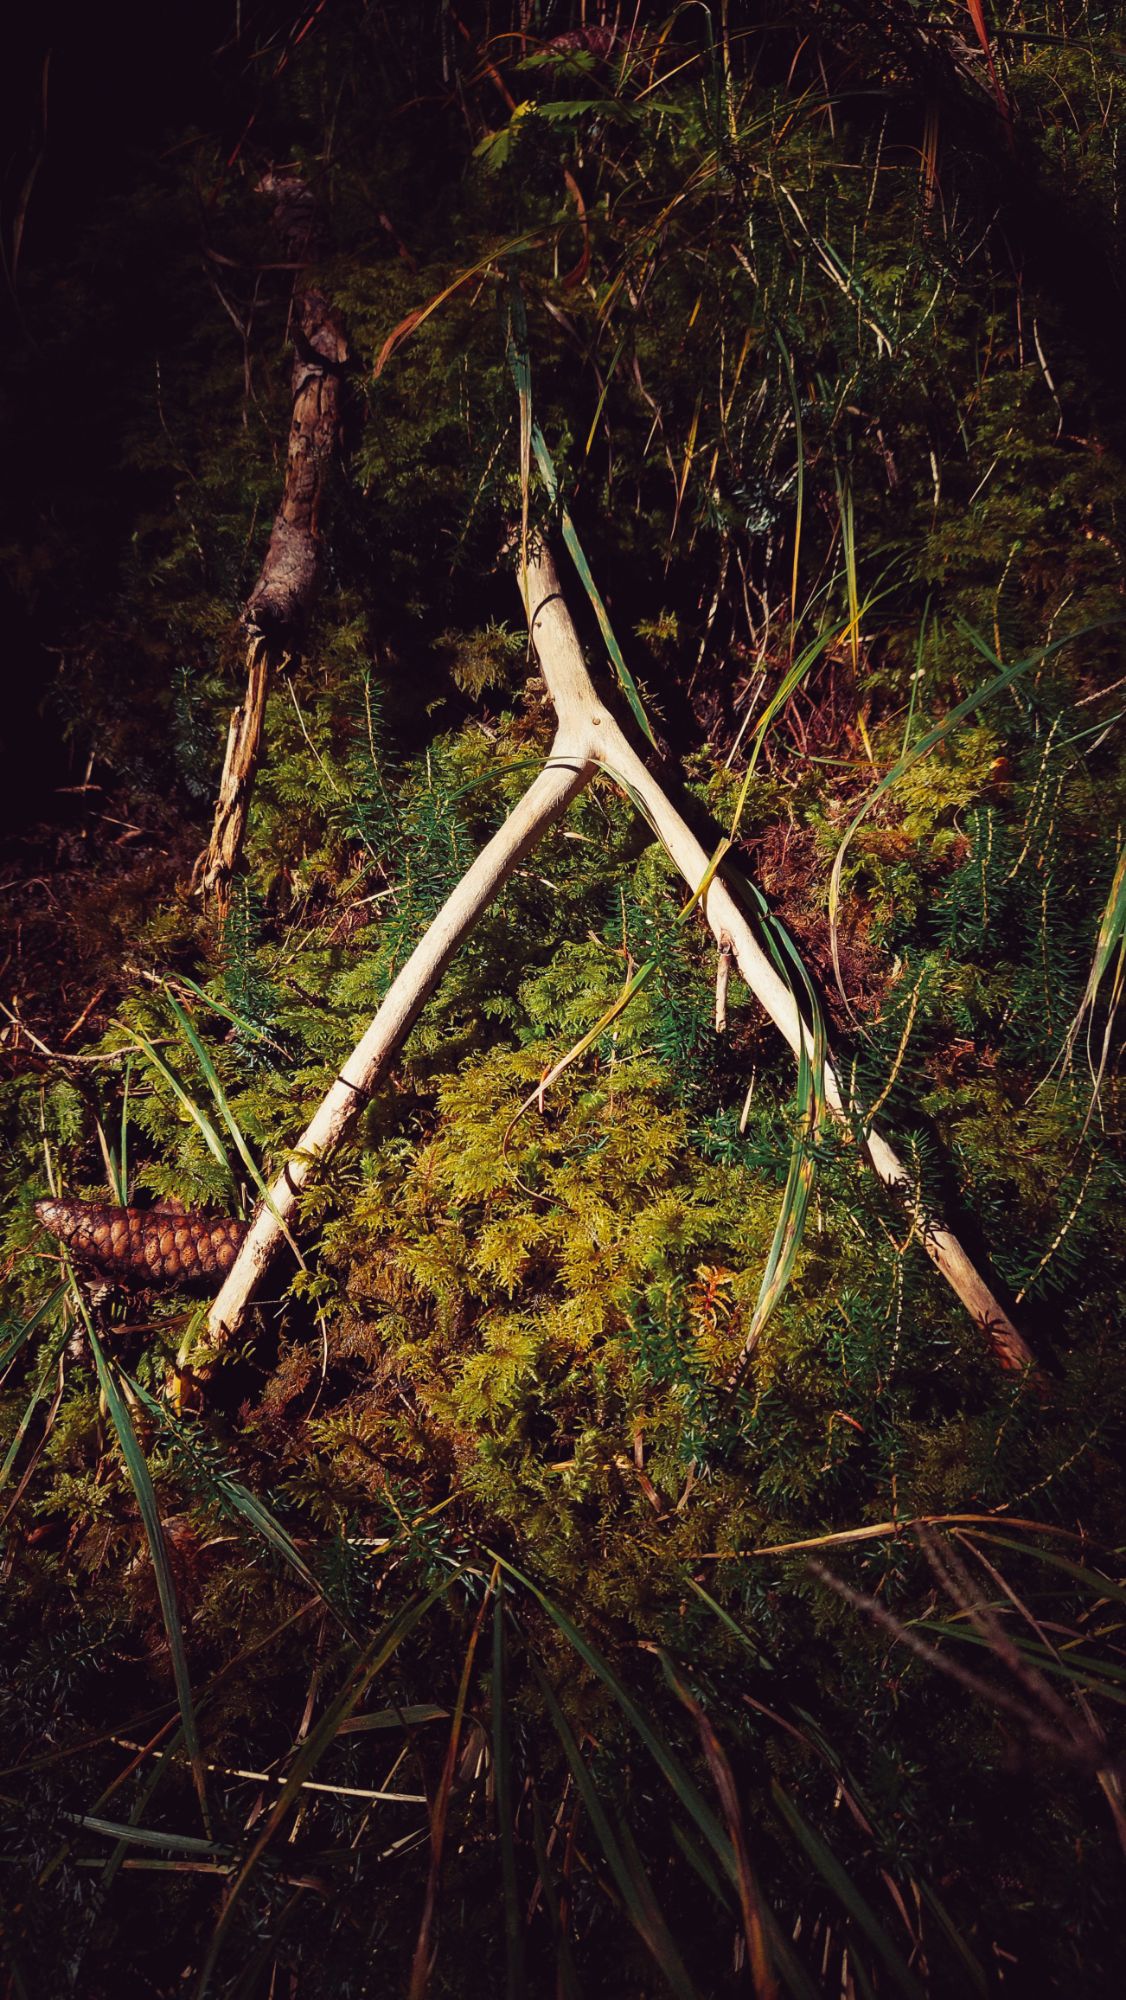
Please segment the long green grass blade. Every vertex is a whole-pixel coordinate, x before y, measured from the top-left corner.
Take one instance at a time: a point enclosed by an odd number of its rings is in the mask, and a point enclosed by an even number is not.
[[[123,1379],[148,1413],[174,1441],[189,1467],[194,1466],[203,1492],[216,1493],[285,1563],[304,1586],[315,1593],[336,1616],[340,1616],[288,1533],[268,1508],[210,1455],[203,1461],[187,1428],[176,1420],[172,1412],[122,1370]]]
[[[494,1799],[500,1847],[505,1926],[507,2000],[519,2000],[527,1991],[523,1925],[521,1921],[513,1828],[512,1759],[505,1682],[504,1616],[503,1593],[499,1588],[494,1599],[491,1702]]]
[[[439,1720],[448,1720],[450,1712],[447,1707],[427,1703],[388,1708],[360,1716],[352,1716],[344,1727],[344,1733],[387,1730],[407,1728]]]
[[[176,986],[185,988],[210,1011],[225,1019],[239,1031],[240,1035],[272,1048],[279,1054],[285,1053],[281,1044],[257,1023],[241,1012],[207,991],[186,973],[181,972],[176,975]],[[171,997],[172,985],[169,980],[163,982],[166,991]]]
[[[139,1845],[164,1849],[170,1852],[187,1855],[218,1856],[229,1854],[231,1850],[211,1840],[145,1828],[129,1823],[115,1821],[88,1814],[65,1813],[61,1816],[88,1831],[109,1837],[128,1845]]]
[[[1097,1598],[1107,1598],[1126,1604],[1126,1588],[1105,1575],[1030,1542],[1022,1543],[1012,1538],[976,1526],[965,1531],[969,1540],[986,1542],[1060,1570],[1086,1585]]]
[[[773,1671],[776,1663],[761,1650],[757,1644],[744,1630],[724,1607],[687,1571],[682,1571],[683,1580],[720,1621],[752,1658],[756,1666],[767,1671]]]
[[[87,1943],[93,1941],[109,1892],[127,1858],[131,1858],[129,1838],[119,1836],[106,1860],[100,1874],[87,1924]],[[171,1752],[182,1743],[181,1727],[168,1739],[168,1756],[154,1758],[151,1769],[143,1778],[125,1829],[137,1828],[146,1815],[149,1804],[166,1775],[174,1768]],[[93,1817],[100,1817],[99,1808],[112,1791],[108,1789],[91,1809]]]
[[[70,1290],[69,1281],[63,1280],[33,1311],[24,1323],[0,1342],[0,1371],[4,1370],[37,1331],[48,1319]]]
[[[431,1940],[437,1907],[445,1836],[457,1764],[457,1757],[477,1650],[488,1604],[489,1593],[496,1589],[498,1573],[495,1565],[488,1590],[482,1598],[464,1655],[448,1733],[445,1760],[436,1790],[429,1802],[430,1864],[422,1914],[417,1935],[409,1986],[409,2000],[427,2000],[432,1962]]]
[[[133,1070],[133,1056],[126,1058],[123,1081],[118,1155],[117,1159],[119,1200],[122,1206],[127,1205],[129,1184],[129,1148],[128,1144],[129,1104]]]
[[[217,1109],[233,1141],[244,1166],[260,1193],[265,1191],[265,1182],[230,1107],[222,1083],[210,1054],[198,1033],[192,1019],[166,985],[165,991],[169,1006],[194,1055],[211,1092]]]
[[[774,1927],[752,1862],[742,1807],[730,1762],[709,1713],[682,1679],[666,1649],[662,1647],[658,1652],[666,1679],[694,1722],[723,1813],[737,1866],[740,1907],[748,1964],[757,2000],[780,2000],[771,1940]]]
[[[721,1862],[734,1887],[739,1888],[735,1860],[730,1842],[719,1821],[675,1753],[657,1734],[641,1710],[594,1647],[586,1640],[563,1611],[518,1569],[502,1558],[496,1557],[504,1569],[532,1593],[573,1649],[609,1690],[623,1713],[654,1759],[670,1786]]]
[[[617,640],[603,599],[596,584],[568,506],[560,498],[557,478],[552,460],[538,423],[533,423],[531,437],[538,468],[552,502],[559,505],[563,539],[591,603],[607,651],[619,683],[638,726],[651,746],[656,748],[656,741],[637,687]]]
[[[211,1833],[203,1757],[199,1738],[177,1598],[155,1494],[145,1457],[136,1436],[129,1411],[89,1315],[86,1326],[99,1381],[135,1494],[149,1546],[170,1653],[186,1748],[190,1761],[206,1833]]]
[[[131,1038],[171,1089],[191,1120],[200,1132],[209,1151],[227,1175],[237,1192],[237,1177],[233,1169],[227,1152],[211,1120],[198,1104],[154,1045],[144,1034],[123,1023],[117,1023],[119,1027]]]
[[[45,1395],[48,1381],[56,1369],[60,1355],[68,1337],[68,1328],[65,1324],[49,1348],[38,1381],[0,1467],[0,1491],[6,1486],[35,1412]]]
[[[242,1162],[261,1199],[279,1223],[287,1243],[301,1267],[305,1269],[305,1260],[286,1222],[274,1204],[267,1183],[256,1162],[230,1106],[222,1083],[209,1052],[190,1017],[167,986],[166,995],[171,1009],[196,1058],[223,1122],[226,1126]]]
[[[359,1655],[343,1687],[308,1734],[295,1748],[286,1778],[252,1846],[231,1885],[209,1945],[196,1990],[196,2000],[204,2000],[237,1903],[249,1879],[278,1828],[300,1800],[304,1781],[334,1742],[373,1679],[394,1654],[428,1610],[450,1590],[464,1572],[460,1567],[427,1593],[398,1612]]]
[[[534,1659],[532,1665],[549,1715],[558,1736],[588,1818],[632,1922],[678,2000],[700,2000],[655,1897],[649,1877],[631,1842],[628,1846],[615,1833],[574,1734],[543,1671]]]
[[[526,312],[520,286],[513,277],[510,283],[510,327],[508,341],[508,359],[518,398],[521,421],[521,471],[524,511],[523,531],[526,537],[527,513],[527,454],[529,446],[535,457],[539,472],[552,505],[558,507],[563,539],[591,603],[612,666],[635,719],[646,740],[655,748],[657,744],[639,693],[614,632],[605,603],[596,584],[571,514],[561,496],[554,463],[538,423],[532,418],[531,395],[531,375]]]
[[[808,1824],[781,1785],[774,1780],[771,1790],[778,1809],[819,1874],[878,1954],[896,1990],[908,2000],[925,2000],[924,1991],[867,1901],[829,1847]]]
[[[950,1948],[957,1957],[974,1993],[986,1997],[991,1989],[987,1976],[979,1961],[966,1942],[939,1897],[926,1881],[916,1878],[919,1895],[937,1922]]]
[[[620,338],[607,370],[599,395],[584,447],[584,456],[589,456],[602,412],[630,332],[628,326]]]
[[[828,649],[848,632],[848,627],[833,623],[804,647],[796,659],[792,658],[778,685],[765,705],[754,728],[748,760],[727,836],[729,844],[733,844],[738,831],[757,764],[770,729],[793,695]],[[865,599],[856,614],[857,620],[863,618],[885,592]]]
[[[797,596],[804,507],[804,442],[800,400],[790,351],[779,329],[775,328],[775,339],[781,354],[794,417],[796,450],[796,505],[792,570],[790,619],[791,651],[797,616]]]
[[[523,1100],[513,1120],[513,1125],[528,1111],[573,1063],[579,1060],[625,1010],[657,968],[657,960],[652,960],[643,965],[626,983],[622,991],[589,1030],[561,1057],[555,1062],[533,1091]]]
[[[1088,1659],[1069,1648],[1066,1660],[1038,1643],[1010,1634],[1010,1640],[1015,1652],[1040,1671],[1083,1687],[1121,1705],[1126,1704],[1126,1667],[1105,1659]],[[909,1624],[934,1635],[952,1639],[990,1651],[994,1650],[988,1636],[951,1621],[927,1619],[909,1621]]]
[[[556,1955],[556,1975],[559,2000],[582,2000],[569,1939],[563,1921],[553,1865],[548,1845],[541,1804],[537,1791],[532,1787],[532,1821],[533,1841],[539,1882],[552,1929]]]

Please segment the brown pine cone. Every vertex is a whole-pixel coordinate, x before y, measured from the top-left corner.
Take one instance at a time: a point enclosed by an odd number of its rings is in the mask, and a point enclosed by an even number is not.
[[[192,1285],[216,1288],[233,1264],[247,1227],[244,1222],[171,1208],[144,1210],[45,1198],[34,1205],[39,1221],[78,1259],[120,1283],[163,1288]]]

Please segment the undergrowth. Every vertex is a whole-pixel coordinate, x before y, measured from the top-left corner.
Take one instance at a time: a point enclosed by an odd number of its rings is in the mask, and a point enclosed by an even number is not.
[[[1092,7],[1007,12],[974,39],[978,10],[688,10],[605,41],[575,9],[442,10],[438,24],[351,3],[238,27],[253,73],[223,71],[224,116],[258,120],[241,151],[197,126],[126,175],[67,258],[26,266],[8,374],[42,412],[58,379],[113,393],[111,524],[93,549],[94,467],[74,442],[75,493],[45,512],[30,481],[5,549],[26,615],[64,663],[46,695],[90,817],[29,851],[65,894],[40,905],[25,850],[3,1117],[4,1927],[12,1995],[794,1994],[1112,1993],[1121,1955],[1122,1164],[1115,1010],[1122,979],[1121,386],[1086,308],[1120,281],[1113,18]],[[518,623],[510,539],[523,509],[518,408],[505,359],[516,284],[527,319],[539,425],[685,814],[765,892],[769,936],[791,938],[838,1044],[851,1118],[811,1128],[785,1053],[734,974],[715,1027],[715,960],[647,826],[603,778],[524,862],[454,962],[352,1140],[303,1195],[299,1243],[237,1351],[208,1350],[200,1301],[92,1286],[38,1231],[31,1204],[45,1194],[249,1214],[427,924],[543,758],[552,723]],[[240,666],[237,617],[269,531],[287,410],[287,276],[262,263],[256,177],[272,157],[298,160],[330,222],[323,276],[353,343],[349,427],[325,536],[330,572],[304,651],[272,689],[244,869],[223,919],[188,896]],[[1033,1376],[1006,1377],[923,1253],[928,1218],[946,1215],[988,1267],[1037,1352]],[[756,1316],[799,1146],[810,1176],[801,1244],[761,1332]],[[875,1117],[896,1134],[916,1187],[904,1205],[866,1169],[862,1136]],[[579,1061],[537,1089],[646,964],[652,972]],[[1022,672],[949,729],[957,706],[1021,661]],[[120,826],[152,855],[145,887],[129,874]],[[580,579],[564,585],[601,659]]]

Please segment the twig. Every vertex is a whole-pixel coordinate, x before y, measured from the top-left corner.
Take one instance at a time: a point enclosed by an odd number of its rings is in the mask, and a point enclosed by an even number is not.
[[[300,1192],[313,1171],[348,1135],[454,954],[520,862],[593,775],[593,766],[568,748],[561,729],[550,758],[512,814],[477,857],[423,937],[391,987],[368,1030],[344,1066],[269,1192],[269,1201],[260,1203],[235,1263],[213,1305],[209,1320],[210,1338],[221,1345],[237,1336],[250,1304],[297,1207]]]

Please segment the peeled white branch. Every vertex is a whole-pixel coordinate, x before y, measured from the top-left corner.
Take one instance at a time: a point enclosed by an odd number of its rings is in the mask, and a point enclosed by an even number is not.
[[[544,550],[529,558],[525,582],[526,607],[539,660],[550,689],[557,680],[574,689],[582,675],[589,726],[588,754],[630,789],[691,890],[697,889],[708,873],[710,857],[625,737],[617,722],[598,702],[584,664],[578,636],[559,588],[559,580],[550,556]],[[866,1139],[870,1161],[883,1182],[902,1191],[914,1211],[928,1255],[990,1341],[1004,1367],[1015,1370],[1032,1366],[1033,1358],[1027,1344],[954,1235],[947,1227],[919,1213],[918,1193],[911,1174],[879,1132],[870,1127]],[[732,950],[741,976],[796,1054],[804,1044],[812,1060],[813,1040],[792,993],[757,942],[750,924],[724,882],[716,875],[700,902],[721,950]],[[848,1113],[833,1064],[826,1063],[823,1078],[824,1097],[832,1114],[844,1122]]]
[[[479,854],[396,977],[369,1028],[345,1064],[256,1213],[237,1258],[210,1310],[209,1337],[218,1345],[234,1340],[297,1206],[300,1190],[318,1165],[346,1138],[452,957],[522,859],[593,775],[594,766],[570,753],[559,734],[548,761],[507,820]]]
[[[260,1206],[242,1249],[211,1311],[210,1332],[217,1342],[234,1337],[296,1205],[298,1192],[312,1170],[344,1138],[457,947],[524,853],[599,768],[627,786],[692,891],[697,890],[710,870],[707,853],[597,696],[549,552],[536,546],[521,565],[521,582],[533,643],[560,724],[550,760],[514,813],[478,857],[397,978],[374,1021],[321,1106],[271,1193],[271,1202]],[[1004,1367],[1022,1370],[1033,1363],[1026,1343],[951,1231],[921,1214],[913,1178],[881,1135],[870,1129],[865,1143],[879,1178],[906,1195],[927,1253],[991,1342]],[[750,923],[723,881],[714,875],[700,903],[722,953],[732,953],[741,976],[796,1054],[804,1046],[812,1060],[813,1040],[792,993],[759,945]],[[827,1062],[822,1079],[826,1104],[842,1123],[848,1116],[837,1074]]]

